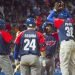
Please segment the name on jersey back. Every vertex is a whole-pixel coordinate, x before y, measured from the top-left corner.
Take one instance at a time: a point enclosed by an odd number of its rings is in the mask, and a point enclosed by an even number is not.
[[[25,34],[24,37],[32,38],[36,38],[36,34]]]

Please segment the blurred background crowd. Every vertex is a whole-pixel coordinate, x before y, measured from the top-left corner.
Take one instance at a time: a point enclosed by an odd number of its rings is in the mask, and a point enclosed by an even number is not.
[[[45,19],[47,15],[48,15],[50,11],[54,6],[55,2],[60,1],[58,0],[0,0],[0,11],[2,12],[5,17],[6,21],[13,22],[23,22],[27,17],[31,15],[35,17],[39,15],[41,15],[41,17],[45,17],[42,19]],[[72,13],[73,13],[75,8],[74,4],[75,6],[75,1],[71,0],[67,1],[69,0],[63,0],[65,4],[67,10],[67,7],[71,14]]]
[[[60,0],[0,0],[0,17],[4,18],[6,22],[7,28],[10,32],[11,30],[14,26],[18,26],[22,25],[23,26],[27,17],[32,16],[36,18],[37,20],[37,26],[38,26],[42,25],[45,20],[46,20],[47,16],[53,8],[56,1],[57,2]],[[65,4],[65,8],[69,10],[68,11],[72,14],[73,13],[75,13],[75,1],[73,0],[68,0],[70,1],[67,0],[63,0]]]
[[[11,31],[11,35],[12,33],[15,39],[16,35],[17,30],[18,31],[21,31],[25,29],[26,28],[25,25],[25,20],[30,16],[34,17],[36,20],[37,27],[38,25],[40,27],[45,21],[47,17],[50,12],[54,7],[55,2],[57,2],[60,0],[0,0],[0,18],[1,18],[5,19],[6,23],[6,28],[10,33]],[[65,8],[72,14],[75,13],[75,0],[63,0],[65,4]],[[58,63],[59,59],[58,56],[59,58],[58,52],[55,57],[56,57],[56,61],[57,65],[56,63],[57,68],[59,68],[59,61]],[[13,44],[12,46],[12,51],[13,49]],[[11,58],[13,61],[12,57]],[[12,53],[11,54],[12,56]]]

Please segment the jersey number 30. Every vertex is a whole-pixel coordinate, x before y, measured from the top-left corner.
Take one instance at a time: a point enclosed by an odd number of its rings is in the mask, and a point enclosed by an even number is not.
[[[25,39],[24,42],[25,43],[24,50],[28,51],[31,47],[32,50],[35,50],[36,46],[36,40],[35,39],[29,40],[31,39]]]

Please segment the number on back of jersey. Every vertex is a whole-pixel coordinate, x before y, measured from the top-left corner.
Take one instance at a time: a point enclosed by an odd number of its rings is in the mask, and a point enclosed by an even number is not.
[[[25,46],[24,44],[24,50],[28,51],[30,48],[33,50],[37,49],[36,48],[36,39],[30,39],[32,40],[28,39],[25,39],[24,42]]]
[[[72,23],[65,23],[65,29],[67,32],[66,31],[66,36],[70,37],[74,37],[73,34],[73,28]]]

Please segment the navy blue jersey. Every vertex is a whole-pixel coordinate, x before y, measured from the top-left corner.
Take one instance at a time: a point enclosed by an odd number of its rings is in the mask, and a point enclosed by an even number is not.
[[[45,35],[46,45],[46,56],[50,56],[50,57],[54,55],[56,51],[57,46],[57,42],[53,35],[51,34],[47,34]]]
[[[32,30],[28,30],[27,32],[26,30],[21,38],[20,43],[20,53],[21,55],[25,55],[30,54],[39,55],[39,50],[38,49],[39,47],[37,41],[38,43],[37,38],[38,40],[36,33],[36,31]]]
[[[25,55],[31,54],[36,55],[40,55],[40,51],[45,51],[45,39],[42,33],[36,31],[32,29],[27,29],[29,30],[23,31],[16,37],[15,41],[14,54],[14,58],[17,59],[18,59],[19,54],[20,56]]]
[[[55,21],[55,25],[54,23],[55,27],[59,28],[58,29],[58,33],[60,42],[64,40],[71,39],[69,38],[74,38],[74,29],[72,21],[72,19],[56,19]]]

